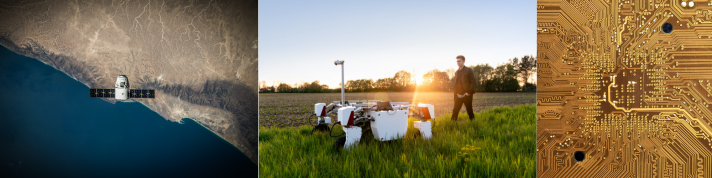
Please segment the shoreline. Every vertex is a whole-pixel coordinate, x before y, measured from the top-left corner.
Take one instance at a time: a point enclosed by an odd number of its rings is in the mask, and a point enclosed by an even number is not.
[[[192,118],[186,118],[184,117],[179,120],[174,121],[165,117],[155,110],[146,105],[145,103],[131,99],[132,100],[121,101],[117,101],[114,99],[100,98],[103,100],[114,105],[118,102],[124,102],[129,103],[134,102],[139,103],[148,109],[162,117],[165,121],[174,122],[180,124],[184,124],[183,119],[190,119],[198,125],[209,131],[214,135],[218,137],[222,140],[226,142],[248,158],[252,163],[257,164],[257,160],[253,160],[251,156],[247,154],[236,145],[227,140],[222,136],[202,124],[196,120]],[[42,63],[56,70],[82,84],[88,89],[92,88],[88,84],[65,72],[59,69],[46,61],[39,59],[39,57],[29,56],[17,51],[26,51],[21,47],[16,45],[10,41],[6,40],[4,37],[0,36],[0,45],[5,48],[14,53],[25,57],[33,59]],[[47,51],[41,51],[46,55],[47,55]],[[31,49],[35,49],[36,48],[28,47]],[[27,52],[31,54],[33,52]],[[255,154],[255,158],[258,156]],[[232,117],[237,117],[236,115]]]

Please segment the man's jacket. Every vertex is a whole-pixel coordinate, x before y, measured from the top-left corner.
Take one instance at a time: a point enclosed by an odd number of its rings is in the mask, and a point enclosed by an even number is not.
[[[475,93],[475,79],[473,70],[471,68],[464,66],[455,73],[455,78],[454,76],[455,84],[455,94],[463,95],[464,93],[473,94]]]

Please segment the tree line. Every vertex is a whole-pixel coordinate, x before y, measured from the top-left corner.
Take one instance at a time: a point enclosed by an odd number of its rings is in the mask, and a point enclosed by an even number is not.
[[[530,79],[535,75],[536,67],[536,57],[526,55],[521,58],[513,58],[504,63],[500,64],[495,67],[488,64],[479,64],[472,66],[466,66],[473,70],[475,78],[476,91],[481,92],[503,92],[526,91],[536,91],[536,81],[531,82]],[[402,92],[423,91],[453,91],[455,86],[455,80],[453,79],[457,70],[454,68],[441,71],[437,69],[430,70],[423,75],[421,85],[416,85],[416,75],[404,70],[399,71],[392,77],[378,79],[374,81],[373,79],[367,79],[347,80],[345,87],[345,92]],[[306,82],[291,85],[286,83],[280,82],[276,87],[275,85],[267,86],[265,81],[261,81],[259,93],[271,93],[275,92],[284,93],[320,93],[341,92],[341,87],[331,88],[327,85],[320,84],[318,80],[310,83]]]

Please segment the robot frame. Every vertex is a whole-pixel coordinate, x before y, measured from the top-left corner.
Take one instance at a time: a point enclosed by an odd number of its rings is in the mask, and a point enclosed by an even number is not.
[[[358,143],[365,131],[371,130],[373,134],[374,139],[381,141],[386,141],[399,139],[405,136],[408,128],[408,120],[411,116],[419,120],[413,122],[414,129],[418,129],[424,140],[432,138],[432,125],[429,120],[434,118],[434,105],[430,104],[424,104],[412,105],[408,102],[395,102],[371,100],[356,100],[344,101],[344,87],[342,86],[342,100],[333,102],[327,105],[326,103],[316,103],[314,113],[318,123],[312,131],[317,130],[327,130],[331,133],[331,129],[327,126],[332,123],[330,115],[337,114],[337,121],[330,127],[332,128],[337,124],[341,125],[345,136],[338,135],[333,137],[341,137],[337,142],[337,147],[348,148]],[[343,67],[344,61],[337,60],[334,65],[342,65],[342,82],[343,84]]]

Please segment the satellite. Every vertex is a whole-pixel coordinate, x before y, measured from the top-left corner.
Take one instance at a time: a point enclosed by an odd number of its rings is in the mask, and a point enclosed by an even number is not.
[[[129,84],[128,78],[124,75],[118,75],[116,83],[114,89],[90,89],[90,97],[100,97],[107,98],[112,97],[118,100],[126,100],[129,98],[155,98],[155,90],[130,89]]]

